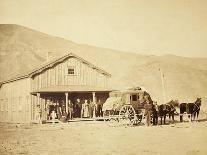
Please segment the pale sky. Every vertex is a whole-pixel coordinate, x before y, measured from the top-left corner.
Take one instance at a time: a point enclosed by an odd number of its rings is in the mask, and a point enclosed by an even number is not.
[[[67,39],[77,43],[93,45],[100,47],[115,49],[125,51],[157,55],[171,54],[192,57],[207,57],[207,0],[0,0],[0,23],[10,24],[9,23],[22,25],[46,33]]]

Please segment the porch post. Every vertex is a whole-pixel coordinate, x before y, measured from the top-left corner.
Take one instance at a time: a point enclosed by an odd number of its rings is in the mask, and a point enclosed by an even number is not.
[[[95,92],[92,92],[92,101],[94,105],[93,114],[93,118],[97,117],[96,116],[96,107],[97,109],[96,105],[96,101]]]
[[[66,114],[68,114],[68,93],[69,92],[65,93],[66,101]]]
[[[37,93],[37,105],[40,105],[40,93]]]
[[[36,113],[35,111],[36,115],[35,120],[39,122],[37,123],[40,124],[42,123],[40,113],[41,115],[41,109],[42,111],[41,106],[42,108],[40,101],[40,93],[37,93],[37,106],[39,107],[35,107],[36,109]]]

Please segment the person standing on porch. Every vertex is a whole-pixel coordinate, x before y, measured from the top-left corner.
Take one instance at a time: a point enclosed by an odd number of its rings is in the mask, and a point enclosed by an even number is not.
[[[35,114],[35,118],[38,124],[42,124],[41,115],[41,110],[40,105],[37,105]]]
[[[78,115],[79,119],[81,116],[82,104],[79,98],[78,100],[77,98],[78,102]]]
[[[94,118],[98,116],[97,113],[97,103],[95,101],[93,111],[93,118]]]
[[[64,100],[61,100],[61,105],[60,103],[61,107],[61,110],[62,116],[66,116],[66,106]]]
[[[47,120],[50,119],[50,107],[49,109],[50,105],[50,100],[48,100],[47,99],[46,104],[45,110],[46,109]]]
[[[48,115],[49,119],[52,119],[51,116],[52,111],[55,109],[55,105],[51,102],[50,104],[49,102],[49,114]]]
[[[68,109],[69,119],[73,119],[74,110],[73,109],[73,105],[71,101],[72,100],[68,100]]]
[[[89,105],[89,117],[92,118],[93,118],[93,114],[94,106],[95,106],[91,99],[90,98]]]
[[[61,105],[58,101],[55,103],[53,103],[55,107],[54,109],[57,115],[58,120],[60,117],[61,119],[62,114]]]
[[[75,103],[74,106],[74,108],[75,114],[74,114],[76,118],[80,118],[81,116],[81,108],[82,106],[79,98],[78,98]]]
[[[86,99],[85,101],[82,105],[82,111],[81,116],[86,118],[89,117],[89,105]]]
[[[55,123],[56,114],[54,110],[53,110],[51,114],[53,126]]]
[[[74,117],[77,118],[78,114],[78,105],[76,101],[73,106],[74,112]]]
[[[97,107],[97,116],[100,117],[102,116],[102,105],[101,100],[98,100]]]

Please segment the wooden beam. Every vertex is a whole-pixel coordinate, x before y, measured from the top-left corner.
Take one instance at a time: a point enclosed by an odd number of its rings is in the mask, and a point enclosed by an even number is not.
[[[68,115],[68,92],[65,93],[66,101],[66,112]]]
[[[92,92],[92,101],[94,105],[93,114],[93,118],[97,117],[96,116],[96,101],[95,92]]]

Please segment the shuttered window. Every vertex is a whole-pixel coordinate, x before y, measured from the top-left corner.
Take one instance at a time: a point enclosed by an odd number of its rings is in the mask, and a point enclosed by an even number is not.
[[[68,66],[67,70],[67,74],[70,75],[75,75],[75,67],[73,66]]]

